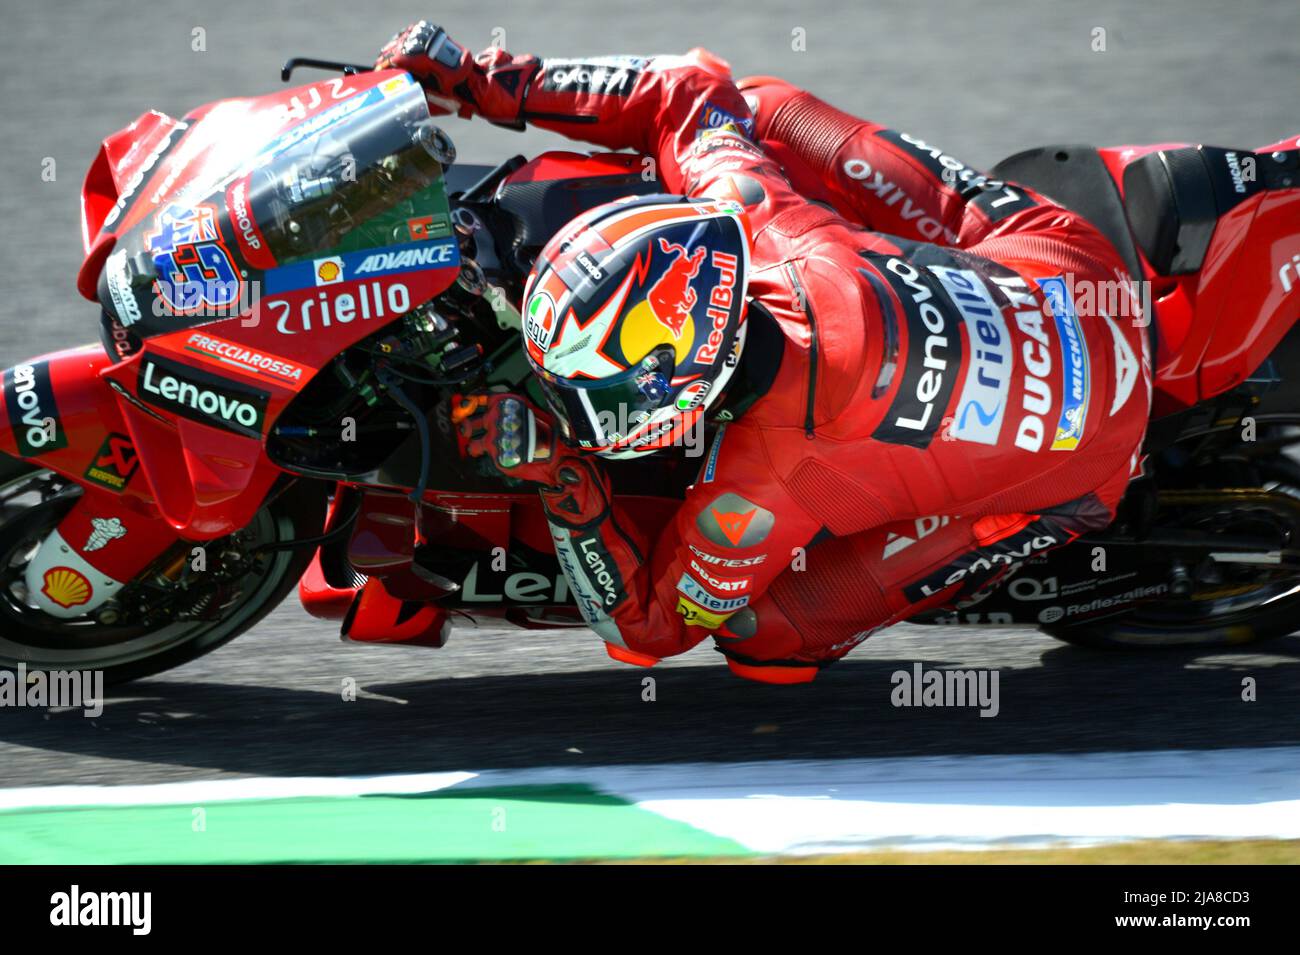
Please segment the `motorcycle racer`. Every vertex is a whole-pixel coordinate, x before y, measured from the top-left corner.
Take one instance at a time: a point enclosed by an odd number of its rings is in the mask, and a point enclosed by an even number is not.
[[[727,64],[701,49],[683,56],[540,59],[491,48],[476,57],[424,20],[393,38],[376,65],[407,70],[424,84],[431,109],[519,128],[528,123],[607,148],[642,152],[671,194],[625,200],[585,212],[546,245],[530,277],[523,308],[525,348],[555,418],[516,395],[476,396],[456,411],[471,454],[489,456],[503,472],[538,483],[561,565],[585,617],[618,660],[647,665],[712,637],[734,673],[780,684],[807,681],[879,628],[977,592],[1017,562],[1107,525],[1137,464],[1151,396],[1146,321],[1078,308],[1078,288],[1129,279],[1118,253],[1093,226],[1034,191],[990,179],[920,139],[850,116],[776,79],[731,80]],[[722,424],[678,513],[656,540],[642,539],[613,502],[599,459],[640,455],[672,444],[706,415]]]

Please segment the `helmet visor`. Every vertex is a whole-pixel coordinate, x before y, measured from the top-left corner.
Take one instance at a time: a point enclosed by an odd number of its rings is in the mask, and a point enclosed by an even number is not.
[[[660,348],[652,352],[634,367],[613,377],[597,380],[575,380],[557,376],[536,368],[542,391],[557,417],[564,437],[581,447],[594,450],[610,448],[624,441],[651,418],[654,413],[669,403],[673,392],[672,384],[675,356],[672,348]]]

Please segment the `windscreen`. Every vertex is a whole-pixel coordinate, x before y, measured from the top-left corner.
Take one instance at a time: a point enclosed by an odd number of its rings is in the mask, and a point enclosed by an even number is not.
[[[193,123],[168,163],[136,201],[149,204],[120,236],[100,278],[99,297],[107,313],[133,335],[143,338],[251,313],[259,296],[343,281],[346,262],[357,252],[384,250],[409,258],[412,267],[445,265],[451,228],[441,160],[450,152],[450,143],[431,121],[421,89],[405,74],[397,74],[314,111],[303,107],[299,121],[292,122],[295,97],[222,102]]]

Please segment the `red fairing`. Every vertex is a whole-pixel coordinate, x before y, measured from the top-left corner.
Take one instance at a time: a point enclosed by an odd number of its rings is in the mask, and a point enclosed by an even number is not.
[[[41,465],[80,482],[110,434],[125,434],[126,428],[111,390],[100,379],[100,375],[111,363],[99,346],[82,346],[30,359],[5,371],[0,402],[0,450],[14,457],[37,459]],[[135,497],[146,490],[132,479],[134,466],[119,490]]]
[[[129,361],[106,369],[102,377],[115,383],[119,415],[139,459],[141,477],[159,513],[183,538],[199,540],[222,537],[246,525],[259,510],[268,491],[281,473],[266,457],[261,437],[248,437],[180,417],[168,415],[142,402],[138,395],[165,388],[161,375],[149,376],[152,352],[147,350]],[[151,367],[177,369],[179,364]]]
[[[116,231],[120,229],[118,221],[127,204],[136,194],[146,179],[179,138],[179,132],[187,128],[186,124],[157,111],[150,111],[143,114],[125,128],[105,139],[83,182],[81,200],[83,245],[88,253],[94,239],[101,230]],[[88,298],[94,299],[93,285]]]
[[[1240,383],[1260,366],[1300,315],[1300,234],[1300,190],[1266,192],[1221,220],[1218,228],[1228,233],[1221,238],[1217,230],[1211,249],[1236,242],[1239,250],[1235,256],[1226,255],[1222,269],[1202,275],[1202,302],[1211,290],[1223,300],[1222,308],[1218,309],[1212,338],[1200,365],[1200,397],[1216,395]],[[1254,205],[1256,210],[1248,217],[1243,208]]]
[[[530,161],[512,173],[508,179],[511,184],[616,175],[637,174],[647,168],[642,157],[623,153],[603,153],[593,154],[556,151],[548,151]]]
[[[186,539],[210,539],[232,533],[252,518],[281,474],[264,452],[265,439],[286,407],[337,354],[445,290],[459,273],[459,252],[452,237],[429,235],[423,219],[407,221],[404,243],[354,248],[316,260],[287,244],[276,260],[249,192],[253,174],[276,196],[281,183],[268,169],[323,130],[338,131],[351,122],[354,135],[383,136],[383,147],[423,153],[411,143],[408,125],[428,116],[420,90],[404,72],[378,71],[364,76],[336,77],[274,95],[209,103],[178,121],[154,112],[106,140],[83,188],[83,221],[89,251],[78,280],[83,293],[102,296],[118,322],[145,340],[138,353],[101,373],[116,394],[118,427],[134,443],[143,479],[164,519]],[[167,283],[155,276],[146,295],[126,274],[126,261],[143,255],[169,270]],[[199,305],[180,304],[178,288],[204,291]],[[207,289],[233,287],[237,294],[209,301]],[[369,123],[377,112],[400,122]],[[421,166],[430,183],[441,168]],[[105,270],[110,253],[118,264]]]
[[[62,539],[94,568],[115,581],[124,582],[132,580],[178,539],[174,530],[154,512],[125,507],[121,498],[110,492],[88,487],[57,528]]]
[[[299,582],[299,596],[304,609],[311,615],[321,619],[343,620],[355,601],[359,588],[330,581],[322,565],[322,552],[318,549]],[[327,536],[336,532],[339,527],[339,523],[352,515],[351,497],[340,489],[328,506],[324,532]],[[342,504],[346,498],[350,503]],[[347,577],[353,576],[349,570]]]
[[[344,619],[356,598],[357,589],[332,586],[327,580],[321,565],[321,556],[318,551],[299,583],[299,596],[301,604],[307,612],[318,619],[335,620]]]
[[[343,624],[342,631],[345,639],[365,643],[393,643],[439,647],[444,646],[451,630],[448,611],[441,606],[401,600],[389,594],[380,579],[371,579],[363,588]]]
[[[83,494],[59,526],[60,535],[93,567],[117,581],[128,581],[178,537],[174,529],[160,518],[152,486],[143,469],[138,445],[115,396],[101,376],[110,362],[99,346],[87,346],[35,358],[4,371],[0,400],[0,451],[52,470],[82,485]],[[130,539],[129,545],[108,546],[116,537],[97,542],[95,520],[113,520],[115,534]]]
[[[1269,189],[1250,196],[1218,219],[1201,267],[1194,273],[1177,276],[1160,276],[1143,257],[1144,270],[1158,322],[1158,352],[1154,359],[1154,416],[1179,411],[1235,387],[1257,370],[1300,316],[1300,291],[1289,270],[1300,265],[1300,230],[1300,189]],[[1099,151],[1122,195],[1126,167],[1152,152],[1188,148],[1184,142],[1114,147]],[[1270,162],[1273,153],[1285,154],[1300,147],[1300,139],[1293,137],[1252,151],[1261,166]]]

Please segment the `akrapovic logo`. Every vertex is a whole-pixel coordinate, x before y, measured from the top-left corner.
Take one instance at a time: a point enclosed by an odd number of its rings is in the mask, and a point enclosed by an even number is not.
[[[144,359],[139,373],[137,393],[141,400],[194,421],[250,437],[261,437],[269,397],[269,393],[233,382],[166,359],[151,355]]]
[[[58,408],[53,395],[48,362],[17,365],[4,374],[4,397],[9,421],[19,453],[24,457],[31,457],[67,447],[67,438],[60,423]]]

